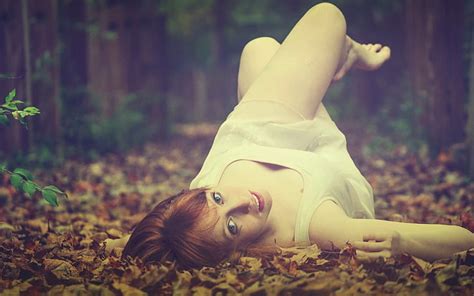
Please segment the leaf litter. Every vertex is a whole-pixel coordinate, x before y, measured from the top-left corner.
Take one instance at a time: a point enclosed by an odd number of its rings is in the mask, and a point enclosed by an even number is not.
[[[217,127],[213,125],[180,126],[180,135],[163,144],[151,144],[125,155],[109,155],[96,162],[86,164],[71,160],[66,162],[61,169],[35,172],[36,179],[42,182],[55,184],[67,192],[69,199],[61,201],[59,207],[53,208],[39,201],[39,197],[27,198],[16,191],[5,176],[0,181],[0,293],[6,295],[35,294],[62,295],[192,295],[371,295],[390,294],[421,295],[474,295],[474,249],[458,253],[449,258],[430,263],[408,255],[367,263],[358,262],[350,245],[340,251],[330,252],[319,250],[316,245],[305,248],[282,248],[278,254],[260,258],[244,256],[234,262],[224,262],[216,267],[205,267],[201,269],[181,270],[171,262],[144,266],[139,260],[121,260],[122,247],[113,247],[113,242],[129,233],[133,226],[142,219],[149,209],[158,202],[188,186],[194,175],[198,172],[210,146]],[[451,168],[448,155],[431,162],[410,153],[402,146],[382,157],[362,157],[355,147],[355,160],[374,189],[377,218],[405,222],[455,224],[474,231],[474,184],[462,174]]]

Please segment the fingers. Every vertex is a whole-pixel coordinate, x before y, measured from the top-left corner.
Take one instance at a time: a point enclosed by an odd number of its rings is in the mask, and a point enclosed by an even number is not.
[[[388,242],[386,241],[382,241],[384,242],[355,242],[351,243],[353,247],[354,247],[358,250],[360,250],[368,252],[376,252],[385,250],[389,248],[390,246]]]
[[[377,232],[367,233],[363,234],[363,241],[374,240],[379,242],[387,240],[392,240],[390,239],[399,237],[399,233],[395,231],[379,231],[381,232]]]
[[[363,262],[372,262],[378,259],[379,258],[390,258],[392,255],[390,251],[386,250],[378,252],[367,252],[359,250],[356,250],[356,260]]]
[[[365,241],[374,240],[379,242],[385,240],[389,237],[386,233],[371,233],[369,234],[363,234],[363,241]]]

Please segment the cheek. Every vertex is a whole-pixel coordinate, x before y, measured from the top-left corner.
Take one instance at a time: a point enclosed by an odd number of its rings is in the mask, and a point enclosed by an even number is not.
[[[259,233],[264,226],[265,225],[265,221],[264,220],[253,217],[250,217],[250,218],[243,220],[242,221],[242,226],[243,226],[242,230],[245,234],[254,235],[257,233]]]

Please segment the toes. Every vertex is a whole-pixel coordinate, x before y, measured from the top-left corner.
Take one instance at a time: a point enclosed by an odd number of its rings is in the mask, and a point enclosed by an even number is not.
[[[380,53],[384,53],[382,54],[386,55],[387,60],[389,58],[390,58],[391,53],[391,49],[387,46],[384,46],[380,51]]]
[[[381,49],[382,47],[382,45],[380,44],[375,44],[372,48],[373,51],[377,51]]]

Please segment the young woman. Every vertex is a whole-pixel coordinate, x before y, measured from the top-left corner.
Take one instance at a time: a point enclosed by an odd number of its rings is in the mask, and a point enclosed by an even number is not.
[[[220,127],[213,144],[200,172],[191,183],[190,190],[183,191],[159,204],[137,225],[124,250],[123,255],[139,256],[146,262],[165,260],[176,260],[183,266],[213,265],[230,256],[233,252],[248,249],[264,249],[269,246],[289,247],[316,244],[323,249],[343,248],[348,241],[356,249],[357,259],[369,259],[394,256],[404,252],[429,261],[450,256],[454,253],[474,247],[474,234],[460,226],[401,223],[375,219],[372,189],[356,167],[347,151],[345,138],[331,119],[321,101],[332,81],[340,80],[351,67],[367,70],[377,70],[390,56],[390,48],[377,44],[359,44],[347,36],[344,16],[335,5],[322,3],[311,8],[298,22],[281,45],[272,38],[264,37],[252,40],[243,49],[238,77],[238,104]]]

